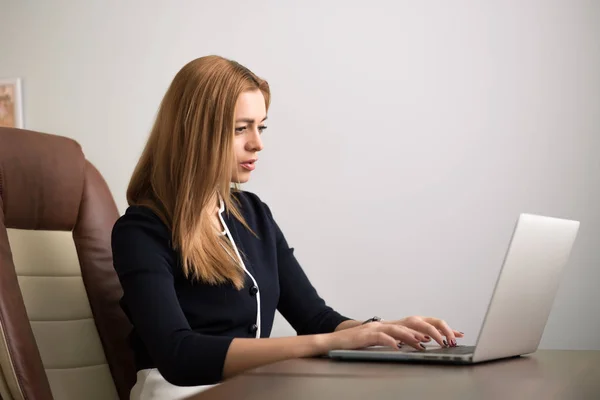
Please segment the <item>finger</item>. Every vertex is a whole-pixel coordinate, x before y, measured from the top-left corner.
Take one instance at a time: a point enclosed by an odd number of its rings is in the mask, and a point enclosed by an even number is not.
[[[387,346],[392,348],[398,350],[401,346],[398,341],[393,337],[384,332],[379,331],[375,331],[371,333],[371,334],[368,346]]]
[[[460,338],[464,337],[466,333],[458,331],[453,329],[454,330],[452,330],[455,336],[455,337]],[[442,334],[444,333],[440,330],[438,331]]]
[[[457,330],[452,330],[456,338],[459,339],[463,338],[465,336],[464,332],[456,331]],[[438,330],[441,335],[444,335],[444,332],[442,330]]]
[[[368,324],[368,329],[375,331],[383,332],[391,336],[395,339],[411,346],[418,350],[423,350],[426,348],[420,344],[425,340],[425,335],[417,331],[403,325],[391,324],[385,324],[377,322]]]
[[[387,325],[383,329],[390,335],[404,343],[418,350],[423,350],[426,348],[420,343],[426,341],[425,337],[422,333],[405,326],[399,325]]]
[[[425,319],[420,318],[416,317],[410,317],[405,322],[405,326],[421,332],[424,336],[428,337],[432,337],[439,345],[443,347],[447,347],[448,345],[444,339],[441,332],[434,326]],[[424,340],[428,342],[430,340]]]
[[[407,343],[413,341],[421,342],[426,340],[426,335],[422,334],[422,333],[403,325],[387,323],[373,322],[374,323],[367,324],[364,329],[374,330],[377,331],[382,331],[390,335],[399,340],[403,341]]]
[[[425,320],[435,327],[446,337],[448,345],[452,346],[452,347],[456,346],[456,337],[453,330],[451,329],[445,321],[435,318],[426,318]]]

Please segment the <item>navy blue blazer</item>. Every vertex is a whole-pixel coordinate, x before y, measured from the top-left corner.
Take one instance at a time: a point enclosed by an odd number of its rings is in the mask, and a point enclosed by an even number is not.
[[[275,311],[279,311],[299,335],[333,332],[341,322],[350,319],[332,310],[319,295],[303,271],[267,206],[254,194],[247,192],[235,192],[243,216],[258,238],[225,210],[221,215],[247,269],[245,287],[239,291],[229,283],[216,286],[186,279],[183,273],[180,254],[171,247],[171,231],[149,208],[131,205],[115,224],[112,233],[113,262],[124,292],[120,304],[133,325],[130,340],[137,369],[157,368],[168,382],[182,387],[217,383],[221,381],[224,362],[231,341],[236,338],[270,337]]]

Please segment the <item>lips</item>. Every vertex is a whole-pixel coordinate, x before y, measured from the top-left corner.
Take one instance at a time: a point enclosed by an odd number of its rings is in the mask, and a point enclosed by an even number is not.
[[[255,168],[255,164],[257,160],[258,159],[250,159],[252,160],[248,160],[241,163],[240,164],[242,167],[243,168],[249,171],[253,171]]]

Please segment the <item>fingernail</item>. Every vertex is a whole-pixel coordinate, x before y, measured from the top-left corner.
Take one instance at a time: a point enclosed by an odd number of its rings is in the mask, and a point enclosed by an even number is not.
[[[419,344],[419,345],[424,351],[426,348],[423,344]]]
[[[450,341],[452,342],[452,346],[455,347],[457,344],[458,343],[454,340]]]
[[[464,335],[464,332],[460,332],[460,331],[458,332]]]
[[[398,348],[402,348],[402,343],[398,343],[397,346]]]
[[[432,339],[428,336],[424,336],[424,337],[426,340],[430,340]]]
[[[443,342],[444,346],[448,346],[448,342],[447,344],[446,340],[443,340]]]

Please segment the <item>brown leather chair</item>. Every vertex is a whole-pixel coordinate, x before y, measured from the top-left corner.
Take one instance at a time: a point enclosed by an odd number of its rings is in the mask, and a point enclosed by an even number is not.
[[[86,160],[78,143],[68,138],[30,131],[0,127],[0,397],[5,400],[20,399],[44,400],[49,399],[127,399],[135,380],[135,369],[127,341],[130,325],[119,305],[122,290],[113,267],[110,240],[112,227],[118,216],[118,210],[105,181],[93,165]]]

